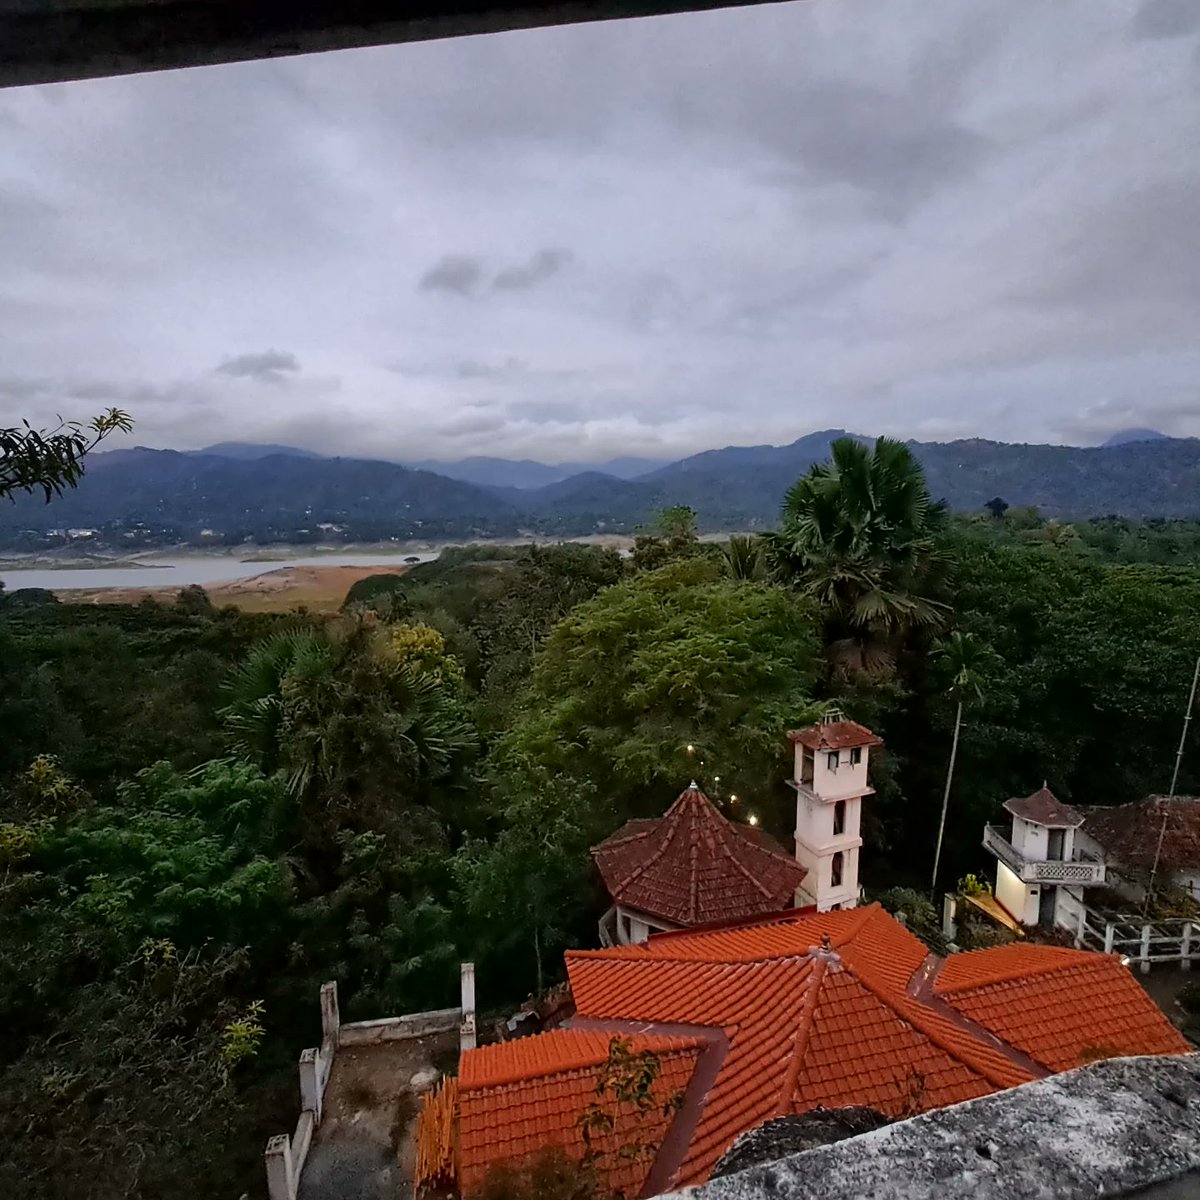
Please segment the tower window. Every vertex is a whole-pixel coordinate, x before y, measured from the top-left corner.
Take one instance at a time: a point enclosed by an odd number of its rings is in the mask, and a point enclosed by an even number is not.
[[[851,765],[857,765],[861,763],[862,759],[862,747],[853,747],[850,752],[850,759]]]
[[[833,855],[831,863],[831,887],[835,888],[841,886],[843,873],[843,853],[839,851]]]
[[[833,832],[835,836],[844,833],[845,829],[845,819],[846,805],[845,801],[837,801],[834,806],[833,821]]]
[[[839,751],[833,751],[828,753],[827,758],[827,766],[829,770],[836,771],[839,765]]]

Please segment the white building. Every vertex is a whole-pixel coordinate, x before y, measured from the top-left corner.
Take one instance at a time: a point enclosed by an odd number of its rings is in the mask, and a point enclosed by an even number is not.
[[[983,844],[997,859],[995,898],[1019,923],[1078,930],[1090,886],[1104,885],[1134,907],[1142,903],[1152,874],[1158,891],[1165,885],[1181,889],[1200,901],[1200,798],[1154,796],[1126,805],[1075,807],[1062,803],[1045,787],[1030,796],[1006,801],[1004,808],[1013,815],[1011,831],[991,824],[985,828]]]
[[[1077,808],[1061,803],[1046,786],[1026,797],[1009,799],[1003,807],[1012,815],[1011,829],[990,825],[985,827],[983,845],[997,858],[995,898],[1014,919],[1025,925],[1077,927],[1084,902],[1084,888],[1106,882],[1105,864],[1079,834],[1086,815]]]
[[[819,911],[856,907],[860,899],[859,854],[862,844],[861,829],[862,801],[875,791],[868,784],[869,749],[882,744],[882,740],[865,727],[834,712],[817,724],[788,734],[794,748],[794,775],[790,783],[796,791],[795,855],[807,874],[797,894],[797,905],[815,904]]]

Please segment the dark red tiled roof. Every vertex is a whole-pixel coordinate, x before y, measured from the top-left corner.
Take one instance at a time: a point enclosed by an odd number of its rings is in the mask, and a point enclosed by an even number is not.
[[[1153,795],[1143,801],[1108,807],[1089,807],[1082,809],[1083,831],[1099,843],[1114,862],[1152,868],[1157,852],[1160,833],[1162,837],[1161,866],[1172,869],[1200,867],[1200,797],[1169,797]]]
[[[789,732],[787,736],[792,743],[800,743],[813,750],[821,751],[882,745],[882,739],[864,726],[851,720],[845,719],[819,723],[802,729]]]
[[[1017,817],[1046,826],[1073,828],[1084,823],[1084,815],[1079,810],[1058,800],[1048,787],[1044,786],[1029,796],[1009,799],[1004,803],[1004,808]]]
[[[633,820],[591,852],[611,897],[619,905],[682,926],[744,918],[792,907],[795,892],[807,872],[775,844],[755,831],[726,820],[698,788],[688,787],[660,820]]]

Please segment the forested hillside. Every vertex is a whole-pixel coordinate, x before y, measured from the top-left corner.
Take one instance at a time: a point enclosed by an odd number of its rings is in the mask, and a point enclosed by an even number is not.
[[[598,533],[632,533],[665,506],[693,507],[702,532],[769,529],[788,486],[814,463],[825,459],[842,431],[822,431],[785,446],[730,447],[693,456],[632,479],[592,470],[537,487],[483,486],[385,462],[298,456],[295,452],[245,457],[141,449],[93,454],[81,486],[50,507],[30,495],[0,509],[0,549],[43,549],[72,544],[69,529],[87,529],[87,545],[129,548],[151,545],[434,539],[462,540],[530,534],[570,537]],[[1163,438],[1098,448],[1012,444],[980,440],[908,444],[926,472],[931,495],[960,512],[977,512],[993,498],[1062,518],[1192,518],[1200,516],[1200,440]],[[481,477],[506,478],[497,468]]]
[[[1167,786],[1200,637],[1200,543],[1196,527],[1109,522],[1070,527],[1013,508],[956,520],[932,502],[919,468],[902,445],[839,442],[831,465],[793,476],[769,536],[701,544],[688,510],[665,510],[628,559],[592,546],[466,548],[409,571],[356,583],[339,616],[252,616],[212,608],[197,588],[170,605],[70,606],[45,595],[0,597],[0,1100],[0,1195],[42,1200],[263,1195],[262,1144],[294,1116],[296,1052],[315,1041],[316,988],[337,978],[346,1020],[453,1004],[460,959],[476,961],[483,1006],[498,1011],[559,980],[564,946],[593,946],[604,901],[587,850],[631,816],[659,815],[693,777],[726,812],[787,839],[794,815],[785,732],[835,704],[881,733],[861,866],[867,889],[912,885],[927,894],[956,704],[965,703],[940,884],[987,869],[980,829],[1006,798],[1047,782],[1064,800],[1119,803]],[[1179,788],[1200,792],[1200,753],[1188,742]]]

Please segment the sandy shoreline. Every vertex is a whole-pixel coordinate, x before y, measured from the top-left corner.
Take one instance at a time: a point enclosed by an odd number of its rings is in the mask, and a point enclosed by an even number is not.
[[[285,612],[301,606],[316,612],[333,612],[340,608],[350,587],[362,578],[382,574],[402,574],[410,568],[402,564],[390,565],[314,567],[310,566],[285,567],[226,582],[202,585],[212,604],[218,608],[230,605],[252,612]],[[90,589],[74,588],[56,592],[61,601],[76,604],[136,604],[147,599],[170,605],[182,589],[179,583],[157,587],[109,587]]]
[[[400,559],[412,555],[440,554],[443,549],[477,545],[552,545],[566,542],[627,549],[633,545],[633,536],[597,534],[571,538],[534,537],[510,539],[476,539],[465,541],[435,541],[324,543],[303,545],[282,543],[265,546],[200,547],[188,545],[161,547],[135,554],[84,552],[75,555],[55,554],[0,554],[0,568],[23,570],[152,568],[166,560],[194,559],[233,560],[247,564],[287,563],[291,559],[354,554],[370,554]]]

